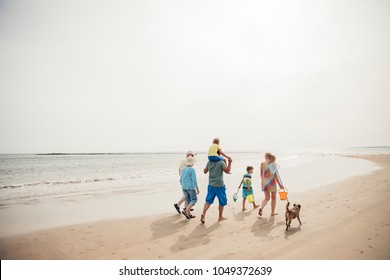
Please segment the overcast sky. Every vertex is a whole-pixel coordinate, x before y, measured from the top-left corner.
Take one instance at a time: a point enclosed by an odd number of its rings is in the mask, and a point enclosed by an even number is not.
[[[182,151],[193,149],[199,152],[206,152],[214,137],[220,137],[224,152],[236,150],[261,150],[305,148],[333,148],[357,146],[390,145],[390,1],[367,0],[333,1],[209,1],[114,0],[110,1],[82,0],[0,0],[0,153],[79,152],[107,152]]]

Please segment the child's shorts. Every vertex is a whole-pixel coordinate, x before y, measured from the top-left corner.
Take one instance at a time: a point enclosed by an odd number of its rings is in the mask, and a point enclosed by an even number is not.
[[[197,201],[197,197],[196,190],[192,189],[183,189],[183,193],[186,199],[187,205],[191,203],[194,205],[195,205]]]
[[[253,194],[253,189],[250,190],[244,189],[242,191],[242,198],[245,198],[249,195]]]
[[[208,156],[209,161],[214,162],[221,161],[219,160],[224,160],[223,156]]]
[[[219,206],[226,206],[227,204],[226,186],[219,187],[215,187],[208,185],[208,190],[206,198],[206,203],[211,204],[213,204],[215,197],[217,196],[219,202]]]

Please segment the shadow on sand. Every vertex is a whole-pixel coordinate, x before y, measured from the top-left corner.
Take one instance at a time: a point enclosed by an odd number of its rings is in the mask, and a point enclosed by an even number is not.
[[[170,216],[161,218],[155,221],[151,224],[151,229],[153,233],[152,236],[152,240],[154,240],[180,232],[187,224],[187,223],[183,215],[175,214]]]
[[[289,227],[291,228],[287,231],[285,231],[285,239],[287,239],[294,234],[301,231],[301,226],[297,226],[299,227]]]
[[[257,212],[259,208],[252,208],[251,206],[249,210],[248,207],[246,211],[242,211],[241,207],[236,208],[235,206],[232,207],[230,207],[231,210],[235,221],[244,221],[247,217],[251,216],[253,211],[255,211]]]
[[[171,250],[173,252],[177,252],[191,248],[209,244],[212,238],[212,232],[213,232],[220,227],[220,222],[216,222],[210,226],[208,226],[204,224],[199,224],[189,235],[185,236],[186,235],[181,235],[179,236],[177,241],[172,245]]]
[[[251,229],[255,236],[259,237],[263,241],[270,241],[272,240],[279,235],[280,235],[281,231],[283,231],[285,223],[284,221],[275,222],[275,216],[272,216],[268,218],[260,217],[258,219],[253,225]]]

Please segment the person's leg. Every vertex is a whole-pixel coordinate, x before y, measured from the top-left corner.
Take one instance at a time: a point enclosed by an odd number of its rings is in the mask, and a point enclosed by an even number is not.
[[[246,195],[251,197],[247,199],[249,203],[251,203],[252,204],[254,209],[260,206],[255,203],[255,199],[253,189],[249,189],[251,190],[247,190]]]
[[[255,209],[260,206],[256,204],[253,190],[252,188],[251,193],[252,195],[253,193],[253,201],[252,205],[253,203],[253,208]]]
[[[222,221],[228,219],[224,217],[223,218],[223,214],[224,206],[221,206],[220,204],[219,209],[219,219],[217,220]]]
[[[187,207],[184,211],[186,212],[189,217],[191,217],[191,209],[193,205],[191,202],[190,202]]]
[[[206,213],[208,210],[210,206],[214,201],[216,195],[215,191],[213,187],[209,185],[206,197],[206,202],[204,206],[203,211],[201,215],[201,219],[200,219],[202,223],[205,223],[205,219]]]
[[[204,223],[205,223],[205,219],[206,213],[208,210],[211,204],[210,204],[206,202],[204,205],[203,211],[201,215],[201,222]]]
[[[224,205],[225,207],[227,204],[226,187],[224,186],[222,187],[215,188],[216,195],[219,201],[219,219],[217,220],[222,221],[228,219],[224,217],[223,216]]]
[[[190,197],[190,201],[187,206],[186,211],[187,214],[192,218],[196,217],[194,216],[192,216],[191,213],[191,208],[195,205],[197,201],[197,197],[196,192],[195,190],[189,190],[188,192]]]
[[[275,213],[276,203],[276,192],[272,192],[271,195],[271,211],[272,209],[271,215],[273,216],[278,214],[279,213]]]
[[[262,211],[263,209],[266,205],[270,199],[270,194],[266,189],[264,192],[265,197],[263,201],[262,202],[261,206],[259,210],[259,215],[262,216]]]
[[[184,188],[183,192],[185,196],[186,200],[186,204],[189,205],[191,201],[190,197],[189,190],[185,190]],[[185,208],[184,208],[182,212],[183,215],[188,219],[190,219],[190,215],[188,213]]]
[[[180,210],[180,206],[185,200],[186,202],[186,197],[184,191],[185,190],[182,190],[183,194],[182,198],[177,202],[179,203],[175,203],[174,206],[178,213],[181,214]]]
[[[184,201],[185,203],[186,199],[184,195],[178,202],[177,205],[180,206]]]
[[[246,210],[245,205],[247,193],[246,189],[243,188],[242,191],[242,196],[243,200],[242,205],[242,211],[245,211]]]

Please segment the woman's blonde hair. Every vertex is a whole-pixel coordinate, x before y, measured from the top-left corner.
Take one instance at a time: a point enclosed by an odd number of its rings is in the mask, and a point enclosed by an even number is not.
[[[271,162],[275,162],[276,161],[276,157],[272,154],[267,152],[265,155],[266,158]]]

